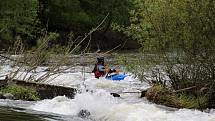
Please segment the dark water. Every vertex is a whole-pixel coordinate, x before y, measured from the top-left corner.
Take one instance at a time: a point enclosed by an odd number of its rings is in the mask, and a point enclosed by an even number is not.
[[[40,114],[26,113],[26,110],[19,108],[2,107],[0,107],[0,108],[0,121],[45,121],[50,120],[54,121],[58,120],[57,117],[52,116],[50,115]]]
[[[0,121],[96,121],[91,119],[86,118],[82,118],[75,116],[66,116],[55,114],[47,114],[43,112],[39,112],[30,110],[22,109],[23,108],[8,107],[0,106]]]

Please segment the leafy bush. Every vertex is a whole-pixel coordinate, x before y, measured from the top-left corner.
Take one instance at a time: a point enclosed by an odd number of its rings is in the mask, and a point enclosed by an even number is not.
[[[210,0],[189,0],[191,1],[183,0],[177,0],[173,1],[165,0],[146,0],[142,1],[138,0],[134,0],[134,4],[135,8],[130,13],[131,25],[122,29],[126,34],[134,39],[138,40],[142,47],[142,52],[156,53],[157,55],[161,54],[163,61],[159,64],[164,68],[164,72],[166,72],[170,79],[169,80],[173,90],[178,90],[195,86],[195,89],[202,89],[206,88],[207,91],[205,92],[203,97],[212,97],[210,102],[214,102],[215,97],[212,92],[215,90],[214,85],[215,75],[215,42],[214,40],[215,36],[214,32],[215,18],[215,14],[211,14],[215,12],[215,7],[214,1]],[[182,98],[186,101],[188,100],[206,100],[200,95],[198,95],[199,91],[193,90],[187,90],[183,92],[190,98],[186,99]],[[152,60],[160,60],[152,58],[151,62],[155,62]],[[141,68],[143,63],[138,63]],[[197,97],[193,98],[192,95],[197,95]]]
[[[39,97],[35,89],[30,88],[16,85],[8,85],[8,86],[2,89],[1,92],[6,93],[10,93],[14,95],[15,97],[15,99],[26,100],[39,100]]]
[[[185,94],[182,93],[178,95],[178,98],[180,102],[183,106],[184,107],[194,109],[192,108],[199,109],[203,109],[207,108],[207,106],[208,100],[206,96],[200,96],[198,97],[192,96]]]

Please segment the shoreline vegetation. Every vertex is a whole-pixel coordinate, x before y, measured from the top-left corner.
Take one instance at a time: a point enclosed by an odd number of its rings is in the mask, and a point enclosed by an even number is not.
[[[33,82],[28,82],[21,80],[15,80],[17,79],[10,80],[6,79],[4,80],[0,80],[0,85],[1,83],[0,90],[0,98],[3,99],[23,100],[30,101],[36,101],[46,99],[51,99],[57,96],[68,96],[66,97],[73,99],[76,93],[76,89],[75,88],[59,86],[46,84],[39,83]]]
[[[10,99],[19,100],[34,101],[40,100],[39,96],[35,89],[27,87],[21,86],[19,86],[14,84],[12,85],[8,85],[4,87],[1,87],[0,92],[1,97],[0,95],[0,97],[3,99]]]
[[[158,104],[164,105],[169,107],[180,108],[197,109],[202,111],[209,108],[214,108],[215,99],[214,98],[214,92],[212,88],[210,87],[214,85],[208,86],[209,82],[205,83],[206,82],[196,82],[196,79],[191,79],[195,77],[190,76],[191,74],[195,74],[196,72],[187,67],[185,68],[182,65],[178,64],[180,65],[174,64],[181,68],[179,68],[179,69],[184,69],[185,70],[178,70],[177,66],[172,70],[167,67],[164,62],[163,58],[160,58],[160,55],[156,54],[151,54],[143,53],[135,56],[139,56],[141,58],[131,59],[129,61],[129,57],[125,55],[118,56],[119,64],[124,66],[127,71],[133,73],[135,77],[139,78],[140,80],[141,81],[149,83],[151,86],[149,89],[142,91],[141,97],[144,97],[151,102]],[[203,74],[201,78],[206,78],[203,76],[208,76]],[[174,71],[178,71],[174,73],[168,71]],[[172,79],[171,76],[175,76]],[[194,65],[190,65],[188,66],[192,66]],[[175,87],[173,86],[177,86],[177,88]]]
[[[158,104],[164,105],[170,107],[177,108],[181,109],[180,108],[194,109],[198,109],[202,111],[208,108],[208,99],[205,95],[201,96],[188,95],[188,94],[181,92],[183,93],[177,93],[174,91],[170,90],[166,88],[161,85],[157,85],[153,86],[149,89],[147,91],[145,95],[146,99],[150,101],[151,102]]]

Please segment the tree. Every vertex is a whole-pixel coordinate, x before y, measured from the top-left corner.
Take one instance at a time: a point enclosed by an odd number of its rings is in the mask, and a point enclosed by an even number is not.
[[[209,89],[203,94],[208,94],[214,91],[215,81],[214,83],[215,77],[215,33],[215,2],[211,0],[146,0],[142,1],[138,0],[134,0],[134,4],[136,8],[131,11],[131,27],[124,28],[124,32],[135,39],[136,39],[141,43],[143,52],[155,52],[161,54],[162,58],[164,58],[161,63],[165,69],[170,78],[171,83],[172,87],[176,90],[193,86],[197,87],[193,90],[185,91],[185,92],[196,96],[200,94],[199,90],[203,87]]]
[[[18,0],[20,1],[14,0],[5,0],[0,2],[0,17],[1,15],[0,22],[0,40],[4,41],[3,42],[3,43],[7,43],[9,41],[13,42],[14,39],[15,41],[16,36],[21,36],[21,37],[26,39],[30,39],[34,38],[34,31],[35,23],[37,23],[37,18],[36,20],[37,14],[37,0]]]
[[[49,29],[53,29],[55,32],[56,28],[57,30],[68,29],[66,30],[73,28],[80,27],[81,25],[89,23],[89,17],[85,12],[80,6],[80,4],[79,0],[48,0],[46,7],[45,14],[44,16],[47,17],[43,20],[42,20],[45,25],[47,24]]]
[[[145,49],[167,50],[172,49],[170,50],[177,49],[183,49],[183,51],[188,50],[186,51],[198,53],[204,49],[209,49],[209,48],[213,49],[212,45],[214,45],[214,35],[215,37],[214,30],[215,16],[214,14],[215,10],[214,8],[215,2],[211,0],[204,1],[202,0],[198,1],[194,0],[189,1],[185,0],[178,0],[174,1],[170,0],[156,0],[158,1],[149,0],[141,1],[137,0],[133,3],[137,8],[131,12],[131,26],[127,28],[125,32],[130,35],[134,38],[140,40]]]
[[[116,23],[122,25],[122,24],[127,25],[129,24],[128,11],[129,13],[129,0],[124,0],[120,1],[116,0],[59,0],[48,0],[45,4],[45,1],[40,0],[40,6],[42,6],[39,13],[40,19],[45,27],[46,27],[48,31],[57,32],[59,32],[62,38],[63,43],[67,43],[66,41],[68,40],[67,35],[72,31],[76,37],[81,35],[81,36],[89,31],[94,27],[97,26],[108,14],[108,17],[104,23],[99,30],[95,32],[92,36],[93,45],[96,43],[104,43],[100,41],[107,40],[106,35],[105,35],[107,31],[112,31],[111,36],[107,37],[116,36],[118,32],[113,32],[111,27],[112,23]],[[109,43],[113,43],[113,40],[112,42]]]

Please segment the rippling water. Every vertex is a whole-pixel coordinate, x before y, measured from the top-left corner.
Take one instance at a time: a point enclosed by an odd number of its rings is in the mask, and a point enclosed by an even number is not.
[[[60,120],[60,117],[56,118],[58,117],[52,115],[44,114],[37,112],[38,113],[28,110],[27,112],[27,110],[22,108],[8,107],[2,107],[1,105],[0,110],[0,121],[43,121],[48,120],[52,121],[57,120],[55,121]]]
[[[28,114],[23,112],[19,112],[19,110],[7,107],[0,107],[0,121],[14,121],[21,120],[25,121],[24,120],[28,121],[26,120],[31,121],[42,121],[41,117],[42,119],[42,117],[38,115]]]
[[[75,115],[65,115],[54,113],[53,113],[50,111],[44,111],[32,110],[31,106],[32,106],[37,102],[32,102],[16,100],[0,100],[0,121],[92,121],[88,119],[83,119]]]

